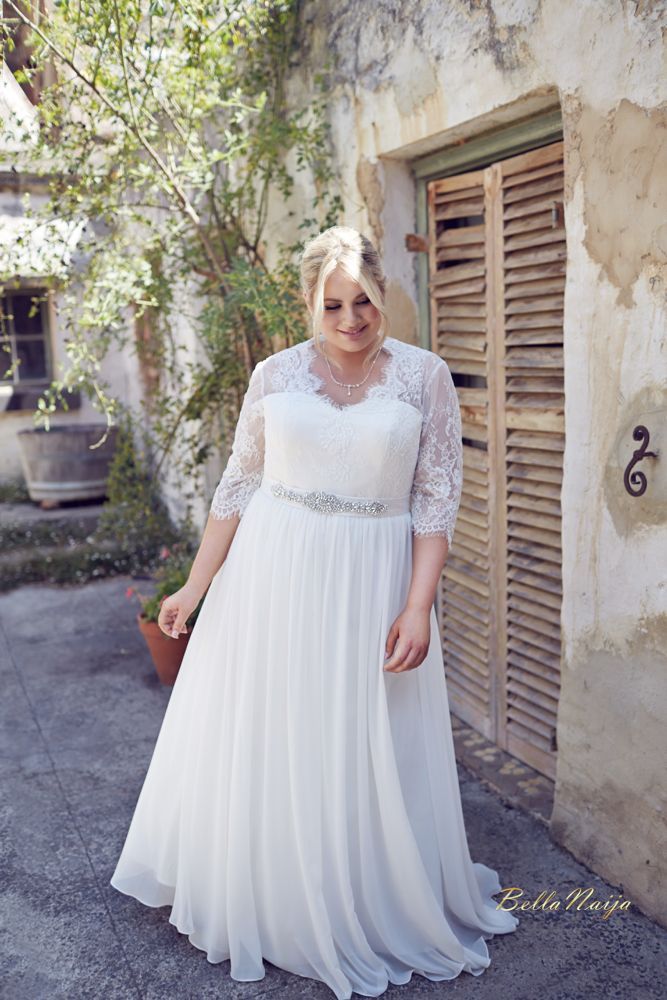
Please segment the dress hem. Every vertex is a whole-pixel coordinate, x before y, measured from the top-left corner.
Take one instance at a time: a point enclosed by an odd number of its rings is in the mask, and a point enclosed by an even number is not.
[[[457,972],[450,976],[440,975],[429,975],[413,967],[406,979],[388,976],[386,985],[378,992],[369,993],[355,988],[350,984],[350,990],[339,991],[328,982],[315,976],[311,976],[289,969],[268,957],[262,948],[261,960],[268,962],[280,971],[326,986],[338,1000],[351,1000],[354,995],[373,998],[382,997],[390,986],[403,986],[409,984],[415,975],[431,982],[451,982],[464,973],[477,977],[482,976],[491,965],[491,958],[487,951],[487,963],[474,969],[470,963],[461,963]],[[171,900],[163,902],[154,902],[127,887],[123,888],[112,879],[108,883],[116,890],[150,908],[159,909],[165,907],[173,907],[173,900],[175,896],[175,886],[169,886],[155,879],[155,885],[165,889],[171,896]],[[173,919],[170,911],[168,922],[195,948],[203,953],[209,965],[218,965],[232,960],[230,955],[212,959],[207,948],[194,940],[195,931],[189,931]],[[479,938],[486,942],[499,935],[511,933],[519,922],[515,917],[515,925],[489,932],[480,931]],[[237,982],[262,982],[266,977],[266,969],[261,976],[243,977],[229,973],[229,978]],[[349,979],[341,968],[339,973]]]

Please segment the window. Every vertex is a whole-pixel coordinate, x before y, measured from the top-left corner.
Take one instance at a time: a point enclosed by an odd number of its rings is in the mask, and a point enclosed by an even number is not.
[[[45,290],[35,288],[3,293],[0,299],[0,384],[20,386],[43,384],[51,379],[51,359],[48,318],[48,305]]]

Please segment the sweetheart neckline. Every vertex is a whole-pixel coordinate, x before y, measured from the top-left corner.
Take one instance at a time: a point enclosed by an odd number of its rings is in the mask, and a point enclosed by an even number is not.
[[[333,401],[324,391],[320,392],[316,389],[313,394],[322,399],[333,408],[340,411],[362,405],[370,399],[376,398],[367,394],[377,387],[387,387],[390,368],[394,361],[393,349],[386,346],[386,339],[380,350],[386,350],[388,356],[381,371],[381,378],[368,389],[364,398],[356,403],[348,404],[339,404]],[[321,390],[325,388],[326,380],[324,376],[320,375],[312,369],[312,360],[318,356],[313,339],[309,338],[306,342],[309,348],[310,358],[306,358],[306,369],[309,377],[314,380]]]

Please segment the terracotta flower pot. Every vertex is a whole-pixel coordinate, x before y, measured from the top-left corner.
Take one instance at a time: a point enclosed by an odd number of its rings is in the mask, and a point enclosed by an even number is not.
[[[172,686],[175,682],[192,631],[190,631],[175,638],[165,635],[160,629],[156,622],[147,621],[140,611],[137,617],[139,627],[148,647],[160,681],[165,685]]]

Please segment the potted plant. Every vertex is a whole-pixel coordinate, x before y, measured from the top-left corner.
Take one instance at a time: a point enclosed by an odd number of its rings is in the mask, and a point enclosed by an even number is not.
[[[150,652],[158,677],[163,684],[170,686],[174,684],[191,634],[204,600],[205,594],[185,623],[187,631],[175,638],[163,633],[157,624],[161,606],[164,600],[183,586],[188,578],[193,558],[177,544],[170,549],[163,547],[160,553],[161,563],[153,576],[156,583],[155,593],[150,597],[143,594],[134,586],[128,587],[126,593],[127,598],[137,597],[141,605],[141,610],[137,615],[138,624]]]

